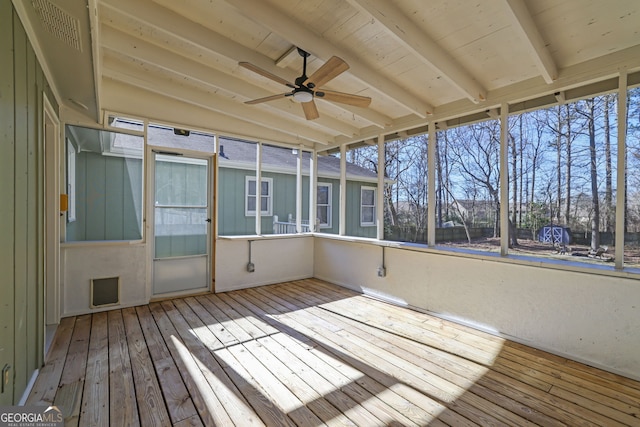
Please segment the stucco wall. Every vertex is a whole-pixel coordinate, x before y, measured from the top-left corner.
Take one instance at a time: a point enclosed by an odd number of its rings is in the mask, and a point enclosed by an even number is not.
[[[91,312],[90,303],[90,284],[92,279],[120,277],[120,303],[117,308],[148,303],[150,295],[150,286],[147,278],[148,262],[147,248],[145,244],[130,244],[126,243],[110,244],[63,244],[61,254],[63,275],[62,280],[63,300],[62,317]]]
[[[316,237],[314,241],[314,277],[386,298],[503,335],[522,343],[558,354],[636,379],[640,379],[640,278],[626,278],[621,275],[551,269],[542,265],[523,265],[499,259],[422,250],[414,250],[391,246],[385,247],[386,277],[378,277],[377,271],[382,259],[382,247],[374,242],[340,240],[333,238]]]
[[[224,238],[219,238],[216,243],[215,282],[216,293],[238,289],[302,279],[312,277],[314,260],[313,253],[313,236],[294,236],[286,237],[261,237],[255,236]],[[255,272],[248,272],[246,267],[249,260],[249,241],[251,241],[251,260],[255,266]]]

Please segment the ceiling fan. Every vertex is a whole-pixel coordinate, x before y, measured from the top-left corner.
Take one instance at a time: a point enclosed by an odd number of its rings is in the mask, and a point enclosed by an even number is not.
[[[349,69],[349,65],[339,57],[333,56],[309,77],[306,76],[307,58],[310,54],[297,47],[298,52],[303,59],[303,68],[302,75],[296,78],[293,84],[282,78],[247,62],[240,62],[239,65],[260,75],[282,84],[292,89],[292,91],[248,101],[244,103],[252,105],[288,97],[292,97],[295,101],[300,102],[307,120],[313,120],[320,116],[314,101],[315,97],[335,102],[361,107],[368,107],[372,98],[328,90],[315,90]]]

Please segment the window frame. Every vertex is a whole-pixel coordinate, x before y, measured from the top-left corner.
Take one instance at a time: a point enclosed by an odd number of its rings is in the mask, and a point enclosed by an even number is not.
[[[319,228],[332,228],[332,183],[326,182],[317,182],[316,199],[316,217],[318,221]],[[326,204],[320,204],[318,201],[319,192],[318,189],[320,187],[328,187],[328,199]],[[317,211],[319,207],[327,207],[327,222],[325,223],[320,222],[319,216],[317,215]]]
[[[265,197],[267,198],[267,210],[261,210],[261,216],[267,216],[265,217],[273,216],[273,178],[267,177],[261,177],[261,183],[268,183],[268,194],[265,196],[260,195],[260,198]],[[244,194],[245,206],[245,216],[250,217],[256,216],[256,210],[249,210],[249,197],[256,197],[256,206],[262,206],[261,202],[258,205],[257,194],[253,195],[249,195],[249,188],[250,182],[256,182],[257,180],[255,176],[249,176],[249,175],[245,177],[245,190]],[[256,185],[256,193],[258,193],[258,185]]]
[[[67,136],[66,140],[67,158],[67,195],[68,199],[67,214],[67,223],[76,222],[76,156],[77,150],[71,141]]]
[[[364,227],[371,226],[376,226],[376,204],[377,188],[370,186],[361,186],[360,190],[360,226]],[[364,205],[364,199],[363,195],[365,191],[373,191],[373,205]],[[364,221],[363,214],[365,208],[372,209],[372,222]]]

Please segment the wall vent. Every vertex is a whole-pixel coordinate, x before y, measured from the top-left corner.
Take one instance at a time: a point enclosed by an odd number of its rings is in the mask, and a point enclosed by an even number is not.
[[[80,32],[80,25],[79,20],[72,16],[56,5],[47,0],[32,0],[32,4],[42,23],[46,30],[60,40],[78,51],[82,51]]]
[[[111,277],[109,278],[91,279],[91,302],[90,304],[91,308],[97,308],[119,304],[119,295],[120,285],[119,287],[120,277]]]

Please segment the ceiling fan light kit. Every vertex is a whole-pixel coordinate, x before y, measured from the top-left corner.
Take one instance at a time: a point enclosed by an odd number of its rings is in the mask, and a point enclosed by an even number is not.
[[[292,94],[294,100],[301,103],[310,102],[313,100],[314,96],[313,92],[309,91],[300,90],[295,92]]]
[[[303,58],[303,68],[302,75],[295,79],[295,84],[290,83],[284,79],[247,62],[240,62],[239,65],[255,73],[293,89],[291,92],[265,97],[244,102],[250,105],[290,97],[295,101],[301,103],[306,120],[312,120],[318,118],[319,114],[313,98],[323,98],[328,101],[361,107],[368,107],[372,98],[332,91],[314,91],[313,89],[323,85],[349,69],[348,64],[338,57],[333,56],[309,77],[306,76],[307,58],[310,54],[298,47],[298,52]]]

